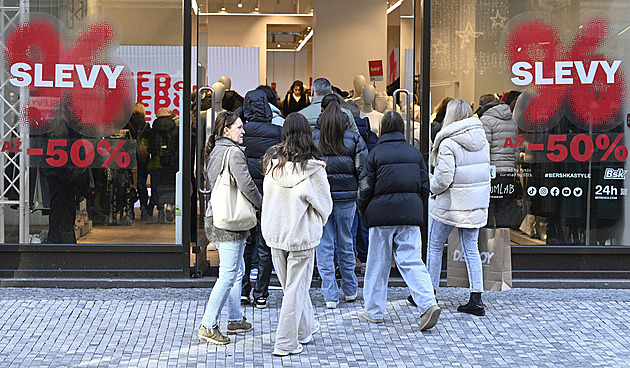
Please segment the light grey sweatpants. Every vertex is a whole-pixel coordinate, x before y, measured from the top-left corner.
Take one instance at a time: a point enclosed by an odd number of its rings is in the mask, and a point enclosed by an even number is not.
[[[314,262],[314,249],[292,252],[271,248],[273,264],[278,278],[282,286],[284,293],[276,334],[275,348],[284,351],[293,351],[298,347],[299,341],[305,338],[315,330],[314,312],[309,294]]]

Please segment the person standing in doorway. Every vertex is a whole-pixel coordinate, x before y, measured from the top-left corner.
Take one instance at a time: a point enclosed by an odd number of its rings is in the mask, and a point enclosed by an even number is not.
[[[483,126],[480,120],[474,116],[470,104],[463,100],[457,99],[448,103],[442,128],[436,137],[430,157],[430,164],[434,174],[430,181],[430,190],[435,200],[431,209],[432,220],[429,233],[428,256],[427,263],[433,286],[437,290],[439,285],[444,245],[453,228],[457,228],[468,272],[470,287],[470,299],[468,303],[459,307],[457,311],[481,316],[486,314],[481,298],[483,287],[482,266],[478,246],[479,229],[485,226],[487,222],[490,193],[490,164],[489,146]]]
[[[284,292],[277,330],[273,355],[283,356],[300,353],[303,349],[302,344],[309,343],[320,328],[314,319],[313,307],[309,295],[309,289],[314,263],[314,249],[318,244],[321,237],[323,226],[332,211],[333,204],[326,172],[326,163],[319,159],[319,151],[312,138],[309,124],[301,114],[293,113],[286,118],[282,133],[282,143],[271,148],[263,160],[265,176],[264,185],[264,196],[261,220],[263,236],[271,249],[273,263]]]
[[[441,310],[437,305],[430,277],[421,258],[422,243],[420,229],[424,221],[422,209],[427,202],[429,193],[429,182],[427,170],[421,153],[415,148],[405,141],[403,119],[399,113],[391,111],[385,114],[380,123],[381,136],[375,148],[370,152],[361,175],[358,206],[369,230],[369,243],[364,290],[365,309],[363,317],[373,323],[382,323],[387,301],[387,285],[393,257],[400,272],[411,292],[413,299],[422,312],[420,323],[420,330],[426,330],[434,327],[438,321]]]
[[[310,103],[309,97],[305,94],[305,90],[302,81],[296,79],[291,86],[290,90],[288,91],[283,103],[283,110],[284,116],[288,116],[291,112],[298,112],[309,105]]]

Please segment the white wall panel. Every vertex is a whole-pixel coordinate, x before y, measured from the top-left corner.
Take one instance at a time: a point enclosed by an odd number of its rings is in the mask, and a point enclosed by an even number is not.
[[[232,82],[231,88],[243,96],[248,91],[256,88],[259,84],[259,47],[218,47],[208,47],[208,85],[212,85],[222,76],[228,76]]]

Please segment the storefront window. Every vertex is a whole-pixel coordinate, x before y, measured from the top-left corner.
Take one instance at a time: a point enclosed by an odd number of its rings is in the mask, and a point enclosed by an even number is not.
[[[431,47],[431,100],[434,108],[445,97],[467,99],[482,118],[491,147],[492,187],[488,226],[510,228],[512,245],[590,245],[613,246],[630,244],[627,222],[628,201],[626,181],[628,151],[625,137],[630,121],[628,102],[627,65],[630,61],[627,1],[538,0],[525,2],[506,1],[438,0],[432,2]],[[480,108],[483,101],[491,104]]]
[[[181,2],[166,1],[145,6],[140,3],[105,1],[38,2],[3,4],[2,40],[3,44],[1,106],[3,147],[0,162],[3,175],[0,219],[2,243],[18,243],[177,244],[175,226],[181,219],[181,180],[176,180],[180,167],[181,152],[179,119],[182,113],[183,65]]]

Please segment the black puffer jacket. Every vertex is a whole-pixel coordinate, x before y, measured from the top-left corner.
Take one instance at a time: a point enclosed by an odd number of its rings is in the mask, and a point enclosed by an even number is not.
[[[358,184],[358,180],[364,165],[367,155],[367,150],[365,142],[360,135],[351,130],[346,129],[344,133],[344,144],[346,148],[345,154],[340,156],[328,155],[323,155],[323,159],[327,162],[327,170],[332,198],[335,201],[346,201],[350,200],[355,201],[357,197]],[[313,131],[313,138],[317,146],[319,146],[320,134],[320,127],[318,122]]]
[[[372,150],[375,146],[378,140],[378,136],[370,129],[370,123],[368,117],[362,118],[358,117],[354,117],[355,122],[361,136],[364,140],[367,146],[368,152]]]
[[[406,225],[420,226],[424,223],[423,206],[427,201],[429,193],[429,180],[426,165],[422,156],[418,150],[406,142],[402,132],[392,132],[383,135],[368,156],[363,170],[361,174],[358,197],[358,210],[363,217],[367,227]]]
[[[271,146],[280,143],[282,128],[271,123],[272,119],[272,112],[265,95],[261,90],[254,90],[247,93],[244,100],[243,113],[247,121],[244,125],[245,135],[244,133],[243,144],[247,158],[247,163],[250,174],[254,181],[260,193],[262,194],[263,179],[261,158]]]

